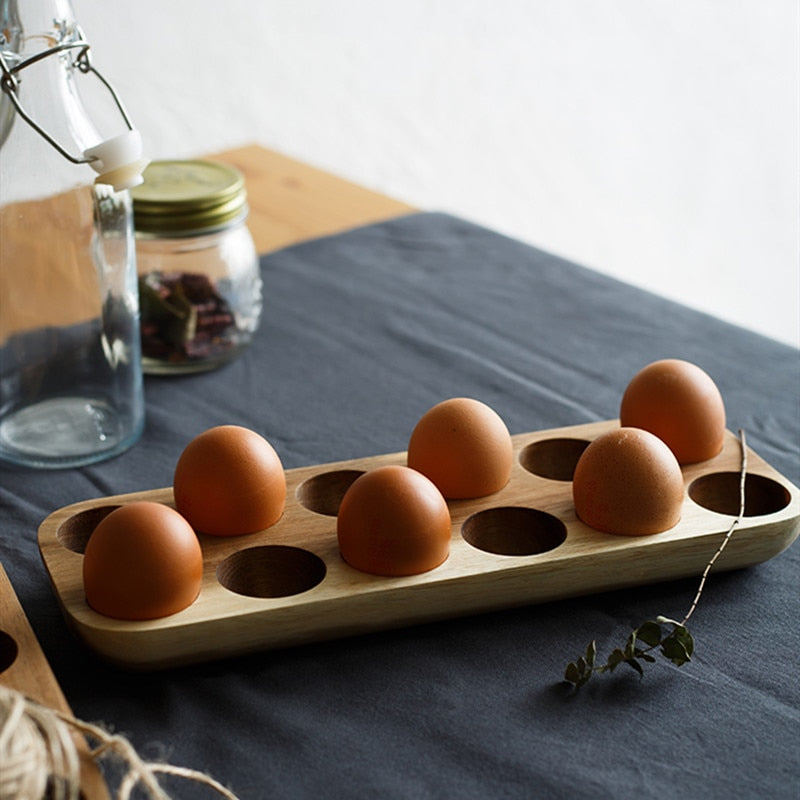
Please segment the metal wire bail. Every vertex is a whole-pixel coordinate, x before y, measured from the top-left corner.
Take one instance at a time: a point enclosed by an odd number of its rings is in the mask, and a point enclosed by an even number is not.
[[[77,40],[59,44],[22,61],[14,67],[10,67],[0,49],[0,87],[8,96],[20,117],[68,160],[76,164],[86,164],[97,160],[97,156],[74,156],[33,120],[23,107],[18,96],[20,82],[17,75],[27,67],[49,56],[68,51],[77,50],[77,54],[70,65],[83,74],[92,73],[97,77],[110,93],[128,129],[135,130],[119,96],[107,79],[92,65],[90,55],[90,45],[86,39],[81,28],[76,25]]]

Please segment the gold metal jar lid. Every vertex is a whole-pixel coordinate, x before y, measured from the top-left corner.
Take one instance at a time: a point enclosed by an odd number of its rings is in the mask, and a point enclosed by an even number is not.
[[[223,228],[247,215],[247,199],[244,178],[237,169],[226,164],[202,160],[163,160],[150,163],[143,173],[144,183],[132,189],[135,228],[137,232],[177,236],[211,232]]]

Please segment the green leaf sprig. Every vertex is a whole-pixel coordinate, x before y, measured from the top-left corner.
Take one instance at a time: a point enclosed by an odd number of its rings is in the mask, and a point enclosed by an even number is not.
[[[623,646],[613,649],[604,663],[598,663],[596,641],[592,640],[587,647],[584,655],[567,665],[563,679],[576,690],[585,685],[595,673],[611,673],[621,664],[627,665],[643,677],[643,664],[657,662],[654,652],[658,653],[679,667],[690,661],[694,650],[694,640],[686,625],[696,609],[705,586],[707,578],[714,564],[724,550],[743,517],[745,509],[745,484],[747,469],[747,450],[744,430],[740,429],[741,465],[739,487],[739,509],[737,517],[733,520],[720,545],[704,569],[698,588],[688,612],[680,622],[660,615],[654,620],[647,620],[631,632]]]

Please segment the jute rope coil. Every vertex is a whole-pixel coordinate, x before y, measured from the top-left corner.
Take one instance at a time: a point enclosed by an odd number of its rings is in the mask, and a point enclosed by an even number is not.
[[[91,758],[115,757],[121,761],[125,771],[117,791],[117,800],[128,800],[134,788],[140,786],[150,800],[169,800],[169,795],[160,787],[156,773],[177,776],[209,787],[228,800],[238,800],[234,794],[203,772],[161,763],[144,762],[127,739],[110,733],[98,726],[83,722],[34,702],[19,692],[0,685],[0,800],[80,800],[80,761],[73,735],[76,731],[86,737],[89,744],[97,743],[90,751]]]

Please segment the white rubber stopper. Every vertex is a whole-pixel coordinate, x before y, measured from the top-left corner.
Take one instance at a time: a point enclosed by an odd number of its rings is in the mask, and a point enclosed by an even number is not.
[[[142,172],[149,162],[142,158],[142,143],[141,136],[137,130],[129,130],[124,133],[93,146],[84,151],[84,157],[90,159],[89,164],[99,175],[94,182],[110,184],[117,192],[143,183]]]

